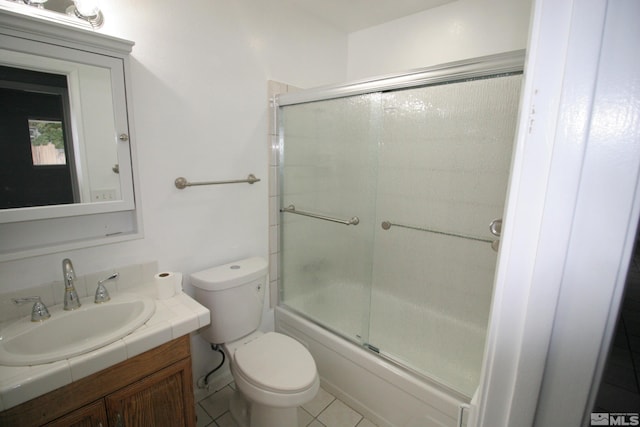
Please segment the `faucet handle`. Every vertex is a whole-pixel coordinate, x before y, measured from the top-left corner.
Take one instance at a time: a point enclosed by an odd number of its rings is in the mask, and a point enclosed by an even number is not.
[[[67,258],[62,261],[63,278],[64,276],[65,281],[71,281],[76,279],[75,269],[74,271],[73,265],[70,259]]]
[[[45,305],[41,300],[41,296],[31,296],[33,297],[13,298],[12,301],[16,304],[21,305],[25,303],[32,302],[34,303],[31,314],[31,322],[40,322],[45,320],[51,317],[50,313]]]
[[[97,304],[106,302],[110,300],[110,296],[105,286],[104,287],[104,282],[116,279],[119,277],[119,273],[117,272],[99,281],[98,284],[95,295],[94,302]]]

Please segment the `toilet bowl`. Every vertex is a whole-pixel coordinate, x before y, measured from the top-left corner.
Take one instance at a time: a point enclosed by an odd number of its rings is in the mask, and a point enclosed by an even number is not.
[[[266,283],[267,262],[260,258],[250,258],[199,272],[191,275],[191,281],[195,288],[195,299],[210,309],[212,323],[199,331],[202,337],[213,344],[220,344],[228,357],[231,371],[237,390],[230,402],[230,408],[233,419],[242,427],[297,427],[297,407],[312,400],[319,389],[319,381],[315,361],[305,346],[291,337],[275,332],[262,333],[258,331],[263,308]]]
[[[249,426],[274,427],[297,426],[297,407],[312,400],[319,388],[319,380],[315,363],[308,351],[302,344],[290,337],[274,332],[264,334],[258,333],[250,335],[250,340],[226,344],[222,347],[230,359],[230,367],[238,391],[242,394],[234,398],[240,400],[230,407],[233,417],[239,424]],[[242,406],[242,397],[247,403]]]

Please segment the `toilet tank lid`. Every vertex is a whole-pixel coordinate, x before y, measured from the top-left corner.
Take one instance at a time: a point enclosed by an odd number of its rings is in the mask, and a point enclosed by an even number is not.
[[[207,269],[193,274],[191,276],[192,285],[203,290],[216,291],[230,288],[242,284],[247,283],[266,275],[268,264],[262,257],[252,257]]]

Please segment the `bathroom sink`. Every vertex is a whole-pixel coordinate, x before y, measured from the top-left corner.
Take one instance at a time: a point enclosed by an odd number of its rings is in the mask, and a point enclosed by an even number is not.
[[[132,294],[119,294],[112,297],[110,301],[100,304],[95,304],[92,297],[83,298],[81,307],[72,311],[64,311],[62,305],[50,307],[51,318],[39,323],[31,322],[30,315],[0,330],[0,365],[11,366],[21,366],[42,364],[65,359],[92,351],[116,341],[132,332],[144,324],[155,313],[155,303],[151,298]]]

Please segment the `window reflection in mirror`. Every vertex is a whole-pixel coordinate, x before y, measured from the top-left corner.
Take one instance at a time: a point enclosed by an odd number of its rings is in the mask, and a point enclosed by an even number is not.
[[[63,125],[63,121],[30,119],[28,120],[33,166],[52,165],[67,165],[65,151],[66,145],[64,141]]]

